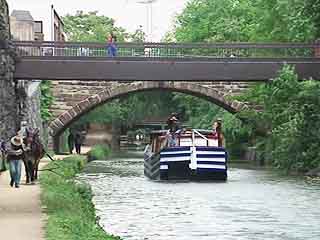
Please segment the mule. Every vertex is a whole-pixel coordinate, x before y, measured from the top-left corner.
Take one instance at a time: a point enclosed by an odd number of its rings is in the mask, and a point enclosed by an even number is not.
[[[23,161],[25,166],[26,177],[26,181],[27,185],[31,180],[31,183],[38,179],[38,168],[40,161],[43,157],[45,153],[43,145],[40,140],[39,134],[39,130],[37,129],[27,129],[26,132],[26,137],[23,139],[24,143],[24,157]]]

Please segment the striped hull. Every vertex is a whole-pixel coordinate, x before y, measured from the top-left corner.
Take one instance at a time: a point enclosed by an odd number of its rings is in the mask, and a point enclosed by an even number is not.
[[[166,148],[161,151],[160,154],[155,155],[145,160],[145,175],[152,179],[170,180],[179,179],[204,180],[227,180],[227,153],[224,148],[216,147],[175,147],[173,148]]]

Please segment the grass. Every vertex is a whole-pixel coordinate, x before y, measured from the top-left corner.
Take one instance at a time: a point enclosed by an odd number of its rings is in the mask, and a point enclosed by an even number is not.
[[[86,161],[85,157],[77,156],[66,158],[58,163],[60,167],[55,171],[65,177],[46,171],[41,174],[40,180],[42,191],[41,197],[42,203],[46,208],[48,217],[46,232],[46,240],[52,240],[119,240],[120,238],[107,235],[96,223],[95,210],[91,201],[92,195],[89,187],[83,184],[76,183],[73,181],[76,174],[82,170]],[[52,162],[45,168],[53,168],[56,166]]]
[[[96,145],[89,151],[88,156],[88,160],[90,161],[99,160],[103,160],[107,158],[111,153],[111,150],[109,146],[105,145]]]

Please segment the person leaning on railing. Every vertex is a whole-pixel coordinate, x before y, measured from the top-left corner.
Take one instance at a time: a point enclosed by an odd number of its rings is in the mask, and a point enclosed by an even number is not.
[[[109,36],[107,38],[107,44],[108,42],[107,46],[108,56],[111,57],[115,57],[117,54],[117,45],[116,47],[117,38],[114,34],[114,33],[111,32]]]
[[[220,119],[216,119],[218,120],[214,121],[212,125],[213,133],[212,132],[213,139],[218,140],[218,147],[223,147],[224,145],[224,137],[222,131],[222,120]]]

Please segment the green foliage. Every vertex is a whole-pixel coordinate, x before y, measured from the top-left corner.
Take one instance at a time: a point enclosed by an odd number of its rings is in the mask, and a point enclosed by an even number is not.
[[[41,92],[41,97],[40,101],[41,107],[41,117],[44,122],[48,122],[51,120],[52,116],[52,114],[49,109],[50,109],[51,105],[53,104],[54,98],[52,94],[51,85],[53,84],[49,81],[42,81],[40,86]]]
[[[112,123],[121,126],[129,127],[129,128],[145,119],[152,118],[150,119],[158,118],[162,118],[169,115],[172,112],[176,110],[176,105],[173,100],[173,94],[169,92],[154,91],[150,92],[141,92],[134,94],[129,95],[125,97],[120,98],[96,108],[86,115],[79,120],[81,124],[93,122],[98,123],[105,123],[109,124]]]
[[[198,42],[209,41],[207,42],[228,41],[247,41],[250,37],[251,27],[253,24],[253,16],[255,15],[254,11],[250,11],[253,7],[251,1],[245,0],[240,0],[236,1],[232,0],[192,0],[187,5],[186,9],[177,17],[175,33],[176,41]]]
[[[123,41],[128,35],[124,29],[119,27],[114,27],[114,20],[108,17],[104,16],[100,16],[97,11],[85,13],[83,11],[79,11],[74,15],[66,15],[63,19],[65,30],[67,34],[70,41],[89,42],[102,42],[100,43],[106,42],[109,35],[112,31],[116,35],[119,41]]]
[[[256,137],[256,145],[260,151],[260,156],[265,159],[272,161],[273,165],[278,168],[287,172],[303,172],[317,167],[320,163],[320,156],[318,150],[320,146],[320,117],[319,113],[320,109],[320,84],[315,81],[299,81],[294,71],[293,67],[287,65],[283,68],[278,77],[270,83],[256,87],[239,98],[242,100],[252,102],[262,106],[263,110],[258,112],[254,111],[243,112],[239,114],[240,117],[250,119],[249,124],[253,133]]]
[[[88,156],[89,161],[98,160],[103,160],[107,158],[111,154],[111,150],[109,146],[105,145],[96,145],[89,151]]]
[[[61,239],[62,240],[88,240],[103,239],[107,240],[120,239],[108,235],[96,224],[96,220],[94,207],[91,201],[91,192],[89,187],[79,183],[75,183],[73,179],[82,169],[85,163],[85,157],[70,157],[58,162],[59,166],[59,172],[63,177],[57,175],[49,172],[45,172],[41,174],[40,181],[42,189],[42,193],[41,197],[43,206],[46,206],[48,217],[47,226],[46,239],[51,240]],[[46,168],[52,168],[57,167],[51,162]]]
[[[317,109],[313,104],[319,100],[313,98],[318,95],[306,86],[312,83],[300,83],[290,67],[286,66],[278,78],[269,84],[256,86],[250,91],[236,99],[247,102],[254,107],[258,107],[264,111],[245,111],[238,114],[239,119],[225,113],[207,102],[190,97],[182,96],[177,97],[184,110],[186,119],[193,127],[209,127],[211,120],[222,116],[224,124],[224,132],[228,149],[236,156],[242,156],[246,145],[255,145],[258,149],[258,156],[267,160],[273,159],[274,165],[281,169],[287,169],[304,170],[310,168],[318,163],[316,156],[312,155],[316,151],[308,150],[303,150],[297,129],[302,129],[309,134],[310,130],[305,128],[308,121],[305,115],[301,115],[306,98],[299,97],[302,93],[308,97],[312,109]],[[190,0],[184,11],[177,17],[174,31],[166,34],[165,41],[194,42],[271,42],[313,41],[320,37],[320,2],[316,0],[237,0]],[[304,142],[304,146],[314,145],[318,140],[305,136],[304,141],[311,141],[307,143]],[[300,149],[303,156],[297,154]],[[313,160],[305,158],[311,155]],[[318,85],[313,88],[320,89]]]
[[[182,41],[199,42],[206,41],[211,42],[224,41],[240,41],[244,42],[249,41],[307,41],[314,40],[320,37],[320,4],[318,0],[293,0],[236,0],[192,0],[187,5],[186,9],[177,18],[175,30],[175,37],[177,41]]]
[[[136,42],[140,43],[145,42],[146,38],[146,34],[147,33],[143,32],[144,31],[141,28],[137,29],[134,33],[133,32],[130,36],[132,42]]]

